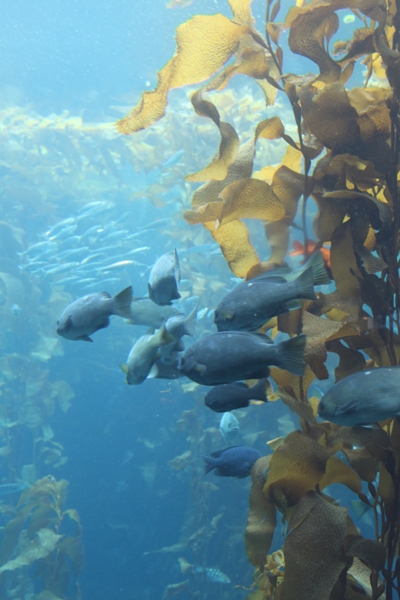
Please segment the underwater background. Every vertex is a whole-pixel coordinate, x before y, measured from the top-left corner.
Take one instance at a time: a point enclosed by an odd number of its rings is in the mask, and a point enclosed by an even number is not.
[[[0,501],[0,565],[16,557],[23,546],[23,534],[30,539],[44,526],[71,541],[56,555],[40,554],[1,574],[0,598],[52,600],[59,598],[107,599],[160,598],[245,599],[253,581],[254,569],[247,558],[244,536],[248,514],[251,480],[204,475],[203,456],[229,445],[247,445],[269,455],[272,451],[266,443],[299,428],[299,417],[280,402],[270,402],[235,411],[240,430],[227,444],[219,429],[221,415],[204,406],[205,389],[185,378],[175,380],[149,379],[139,386],[127,386],[121,368],[134,341],[149,329],[111,316],[110,326],[97,332],[93,344],[68,341],[56,336],[56,319],[70,302],[87,293],[106,291],[113,295],[132,284],[135,298],[145,296],[150,268],[163,253],[177,250],[181,269],[180,300],[175,303],[186,315],[197,306],[196,338],[214,332],[213,309],[239,279],[232,272],[212,234],[200,225],[190,225],[182,216],[190,206],[193,188],[184,176],[201,169],[215,152],[219,139],[218,130],[194,112],[189,99],[194,89],[171,90],[165,118],[129,137],[119,133],[114,123],[139,102],[142,92],[155,88],[158,71],[174,53],[176,26],[197,14],[231,13],[225,0],[199,0],[176,2],[137,0],[126,1],[25,0],[3,3],[0,48]],[[252,79],[240,75],[212,99],[225,120],[235,127],[242,143],[251,139],[257,121],[279,114],[287,134],[295,135],[296,125],[288,101],[281,98],[267,110],[263,94]],[[373,537],[373,521],[369,513],[364,514],[350,489],[334,484],[328,490],[349,512],[363,536]],[[284,140],[259,140],[254,169],[276,164],[283,158]],[[270,253],[260,220],[245,219],[254,248],[264,260]],[[312,383],[313,395],[322,395],[334,382],[339,356],[330,352],[326,363],[329,378]],[[295,269],[304,256],[294,251],[302,234],[293,227],[287,263]],[[354,26],[351,10],[341,11],[337,37],[351,36]],[[285,69],[298,74],[310,71],[310,60],[292,54]],[[14,534],[5,526],[30,504],[35,508],[30,526],[22,516]],[[259,27],[265,17],[265,1],[253,0],[252,13]],[[282,546],[287,525],[278,521],[271,552]],[[317,208],[310,200],[306,216],[310,237]],[[335,290],[333,282],[320,288],[325,295]],[[285,53],[288,33],[282,32],[281,44]],[[284,15],[293,3],[288,0],[281,5]],[[361,71],[354,71],[354,81],[361,80]]]

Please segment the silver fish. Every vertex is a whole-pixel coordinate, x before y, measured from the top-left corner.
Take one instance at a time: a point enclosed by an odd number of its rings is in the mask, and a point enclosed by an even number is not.
[[[176,306],[160,306],[155,303],[149,298],[145,297],[142,298],[135,298],[132,300],[131,309],[130,322],[134,324],[157,328],[162,326],[161,325],[166,321],[173,316],[181,315],[185,317]]]
[[[359,426],[371,424],[387,419],[400,416],[400,400],[399,396],[400,378],[400,367],[388,367],[376,368],[355,373],[341,380],[328,390],[322,397],[318,407],[318,415],[322,418],[343,426]]]
[[[219,428],[220,432],[223,437],[227,442],[231,441],[235,438],[239,431],[239,422],[235,416],[229,412],[225,412],[222,416],[220,422]]]
[[[196,319],[197,315],[197,305],[187,316],[182,314],[176,315],[169,317],[165,324],[166,328],[175,338],[179,339],[186,335],[193,336],[195,332]]]
[[[130,306],[132,298],[132,287],[130,286],[112,298],[107,292],[95,293],[87,295],[79,299],[72,303],[65,309],[57,322],[57,333],[61,336],[67,339],[74,340],[93,341],[89,336],[100,329],[108,327],[109,323],[109,317],[114,314],[128,319],[130,315]]]
[[[146,334],[140,337],[133,346],[130,352],[127,360],[127,364],[122,366],[122,368],[126,374],[126,382],[131,385],[137,385],[142,383],[148,377],[153,366],[159,356],[159,348],[163,345],[171,343],[174,339],[172,335],[168,333],[164,326],[154,334]]]
[[[158,259],[152,268],[150,273],[148,286],[149,296],[155,303],[161,306],[166,305],[170,305],[172,300],[181,298],[181,296],[178,291],[178,284],[180,280],[180,274],[179,261],[176,249],[175,251],[164,254]]]

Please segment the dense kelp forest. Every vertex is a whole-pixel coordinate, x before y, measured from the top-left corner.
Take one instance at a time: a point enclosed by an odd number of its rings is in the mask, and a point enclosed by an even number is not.
[[[400,286],[398,269],[400,212],[398,180],[400,144],[400,4],[394,0],[312,0],[306,3],[299,0],[284,16],[279,0],[266,2],[265,31],[257,31],[248,0],[229,0],[232,18],[218,14],[194,17],[177,28],[175,56],[159,71],[157,89],[144,93],[139,104],[117,124],[119,131],[128,135],[150,126],[165,114],[170,89],[201,83],[191,98],[195,113],[212,121],[219,130],[221,139],[218,154],[201,171],[187,175],[187,181],[196,184],[185,218],[190,225],[202,224],[219,245],[231,270],[237,277],[250,279],[268,270],[286,266],[291,233],[301,228],[305,255],[330,243],[329,269],[334,291],[318,294],[316,301],[303,301],[302,307],[270,320],[260,329],[274,337],[277,332],[306,335],[305,374],[302,378],[271,367],[278,397],[299,417],[300,429],[269,443],[273,453],[260,459],[253,468],[249,516],[245,535],[248,558],[256,569],[252,600],[395,598],[399,592],[400,480],[400,422],[395,417],[370,428],[341,426],[317,420],[318,399],[309,392],[311,384],[328,378],[327,353],[339,355],[334,374],[336,382],[361,370],[398,364],[400,351]],[[239,74],[253,78],[265,95],[266,106],[272,108],[279,97],[289,105],[298,135],[288,135],[284,116],[260,119],[250,140],[241,144],[233,125],[222,121],[212,98]],[[347,511],[324,490],[334,482],[346,485],[373,516],[375,539],[365,539]],[[280,163],[252,171],[258,140],[281,140],[287,145]],[[271,256],[261,259],[250,241],[248,227],[241,219],[261,219]],[[351,39],[331,41],[338,29],[343,8],[354,15]],[[291,68],[293,54],[311,59],[319,73],[295,74]],[[269,554],[274,533],[278,521],[288,524],[283,549]],[[312,203],[316,208],[311,230],[308,210]],[[289,50],[279,43],[285,34]]]

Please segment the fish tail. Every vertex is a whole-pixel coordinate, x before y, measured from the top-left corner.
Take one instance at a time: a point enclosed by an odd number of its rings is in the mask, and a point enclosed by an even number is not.
[[[159,345],[165,345],[176,341],[176,339],[166,328],[164,323],[158,333],[159,338],[158,341]]]
[[[206,456],[202,456],[204,463],[204,475],[205,475],[211,471],[217,466],[217,462],[214,458]]]
[[[297,278],[296,283],[297,281],[298,287],[297,298],[308,299],[313,300],[317,299],[314,293],[314,275],[311,267],[301,273],[301,275]]]
[[[266,385],[267,383],[266,379],[261,379],[260,381],[251,388],[250,387],[250,392],[253,400],[257,400],[261,401],[266,402],[268,401],[267,396],[267,389]]]
[[[131,319],[131,305],[133,294],[132,286],[129,286],[123,290],[119,293],[113,298],[113,314],[120,316],[127,319]]]
[[[193,336],[195,332],[196,323],[197,315],[197,306],[194,307],[194,308],[188,316],[186,321],[185,324],[185,331],[187,335]]]
[[[323,257],[319,250],[312,254],[306,264],[306,272],[308,269],[312,269],[313,277],[313,281],[314,285],[323,285],[330,284],[331,282],[326,269]]]
[[[306,340],[306,335],[300,335],[280,343],[277,346],[277,354],[279,357],[279,367],[287,370],[296,375],[300,376],[304,376],[304,352]]]

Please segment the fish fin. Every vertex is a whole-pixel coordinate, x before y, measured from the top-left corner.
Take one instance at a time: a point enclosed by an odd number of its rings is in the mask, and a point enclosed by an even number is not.
[[[196,323],[197,315],[197,308],[198,310],[197,304],[188,316],[185,323],[185,331],[186,335],[193,336],[195,332]]]
[[[337,407],[335,411],[335,415],[346,414],[350,413],[357,409],[358,405],[357,401],[355,400],[349,400],[348,402],[341,405]]]
[[[70,315],[69,315],[65,323],[64,330],[67,331],[73,326],[72,316]]]
[[[103,329],[108,327],[110,322],[108,317],[101,323],[103,324],[99,325],[98,329]]]
[[[86,335],[83,335],[78,338],[76,338],[76,339],[89,342],[93,342],[93,341],[90,337]]]
[[[200,363],[196,363],[193,367],[193,369],[197,372],[201,374],[203,374],[207,369],[206,365]]]
[[[128,372],[128,365],[126,363],[122,363],[121,365],[120,363],[120,368],[127,376]]]
[[[149,297],[154,303],[154,292],[150,283],[148,283],[148,291]]]
[[[132,286],[129,286],[123,290],[119,293],[113,298],[113,314],[129,319],[131,318],[131,305],[133,294]]]
[[[306,335],[299,335],[276,345],[277,346],[276,351],[279,358],[279,367],[287,370],[296,375],[300,376],[304,376],[304,359],[303,359],[306,340]]]
[[[265,379],[261,379],[261,380],[251,388],[249,388],[249,392],[251,393],[253,401],[254,400],[266,402],[268,401],[267,396],[267,380]]]
[[[176,248],[174,250],[174,262],[175,260],[174,269],[174,274],[178,285],[180,282],[181,277],[179,260]],[[180,299],[180,294],[179,297]]]
[[[159,373],[159,369],[157,365],[158,364],[153,364],[148,375],[147,374],[147,379],[157,378],[157,377]]]
[[[290,254],[289,252],[289,256],[295,256],[299,255],[304,254],[304,245],[300,242],[298,240],[294,240],[293,243],[293,250]]]
[[[101,295],[105,297],[106,298],[111,298],[111,296],[108,292],[104,291],[100,293],[102,294]]]
[[[298,285],[298,290],[297,297],[302,299],[306,299],[315,300],[316,298],[314,291],[314,275],[311,267],[301,273],[299,277],[295,278]]]
[[[159,341],[160,345],[165,345],[173,342],[177,340],[176,339],[171,333],[169,333],[165,326],[165,322],[159,331]]]
[[[285,307],[287,310],[288,311],[296,310],[297,309],[302,307],[302,302],[299,300],[294,300],[286,302]]]
[[[241,382],[233,382],[231,385],[236,387],[249,389],[249,385],[248,387],[245,383]]]
[[[204,475],[205,475],[211,471],[217,466],[217,462],[214,458],[206,456],[202,456],[204,463]]]
[[[313,274],[313,281],[314,285],[323,285],[330,284],[331,280],[328,275],[322,255],[319,250],[312,254],[308,260],[305,264],[306,271],[311,267]]]
[[[215,452],[210,453],[211,457],[215,459],[220,457],[226,450],[228,450],[239,447],[240,446],[235,445],[229,447],[214,451]]]

